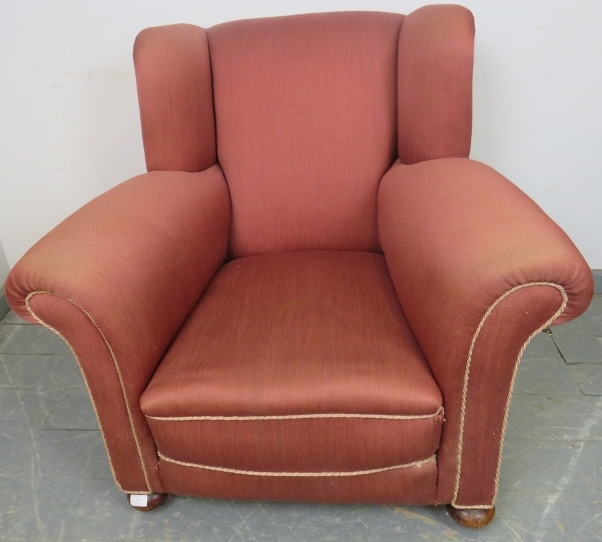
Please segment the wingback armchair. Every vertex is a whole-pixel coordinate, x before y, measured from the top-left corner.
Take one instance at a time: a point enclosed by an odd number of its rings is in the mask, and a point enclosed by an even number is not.
[[[423,504],[446,504],[457,522],[480,527],[493,518],[508,407],[517,365],[526,344],[541,328],[573,319],[586,309],[594,289],[589,267],[568,237],[529,197],[491,168],[469,159],[474,25],[471,13],[460,6],[427,6],[408,15],[368,12],[314,14],[230,22],[207,29],[184,24],[145,29],[136,40],[134,54],[147,172],[122,183],[84,206],[46,235],[14,267],[6,283],[7,300],[20,316],[56,331],[69,344],[80,365],[96,411],[116,483],[141,511],[159,505],[166,493],[244,499]]]

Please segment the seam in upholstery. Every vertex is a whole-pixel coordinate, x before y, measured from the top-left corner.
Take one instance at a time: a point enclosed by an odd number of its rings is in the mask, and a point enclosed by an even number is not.
[[[532,338],[543,329],[547,327],[559,317],[564,311],[568,302],[568,297],[562,285],[550,282],[530,282],[513,287],[496,299],[483,316],[473,336],[467,359],[463,383],[460,428],[458,442],[456,475],[453,499],[451,505],[459,509],[489,509],[493,508],[497,497],[502,453],[508,415],[512,392],[520,359],[525,349]],[[507,297],[516,291],[529,286],[549,286],[558,290],[562,297],[562,302],[559,308],[549,320],[529,336],[523,345],[516,360],[506,402],[499,447],[493,499],[491,504],[485,505],[460,505],[456,503],[460,488],[463,447],[464,428],[470,368],[474,349],[477,339],[487,320],[497,305]]]
[[[248,421],[271,420],[294,420],[301,419],[346,418],[375,419],[410,420],[419,419],[429,419],[434,418],[443,413],[443,407],[440,407],[434,414],[420,415],[391,415],[369,414],[328,413],[320,414],[279,415],[261,415],[239,416],[187,416],[179,417],[157,416],[145,416],[149,419],[160,421]]]
[[[221,467],[185,462],[169,458],[158,452],[160,459],[179,465],[183,466],[242,475],[274,477],[340,477],[357,476],[378,473],[401,468],[420,467],[424,465],[435,461],[436,456],[434,455],[427,459],[404,464],[367,470],[335,472],[283,472],[255,471],[243,470]]]
[[[65,296],[51,292],[43,291],[33,291],[25,298],[25,303],[27,310],[35,320],[43,326],[51,330],[64,340],[72,352],[80,368],[87,389],[100,427],[104,445],[107,453],[111,470],[117,486],[122,492],[141,494],[147,493],[148,494],[152,493],[140,446],[134,425],[132,416],[126,395],[122,377],[114,352],[105,336],[90,314],[75,302]],[[45,294],[52,295],[67,300],[84,313],[97,330],[105,343],[109,351],[118,375],[131,429],[136,446],[145,481],[147,486],[146,490],[124,490],[117,478],[107,444],[101,422],[94,399],[90,391],[89,385],[81,364],[73,348],[64,336],[54,328],[45,322],[35,314],[30,305],[30,299],[37,294]]]

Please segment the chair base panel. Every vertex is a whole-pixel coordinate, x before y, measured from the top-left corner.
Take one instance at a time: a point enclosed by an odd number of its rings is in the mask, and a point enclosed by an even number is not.
[[[214,471],[179,465],[160,459],[159,467],[164,485],[169,493],[175,495],[244,500],[340,503],[364,503],[429,505],[435,502],[437,473],[436,462],[432,461],[419,467],[403,468],[359,476],[285,477],[254,476]]]
[[[495,515],[495,506],[489,509],[459,509],[450,504],[447,505],[447,510],[449,514],[457,523],[466,528],[479,529],[488,525],[493,519]]]

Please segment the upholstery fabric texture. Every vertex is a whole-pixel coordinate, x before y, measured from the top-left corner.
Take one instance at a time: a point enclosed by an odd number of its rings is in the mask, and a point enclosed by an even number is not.
[[[400,34],[397,61],[398,107],[398,157],[403,164],[411,164],[433,159],[455,157],[468,158],[471,144],[472,118],[472,83],[474,36],[474,21],[471,11],[456,5],[437,5],[420,8],[406,17]]]
[[[587,307],[593,294],[593,278],[585,260],[564,232],[522,191],[491,168],[470,159],[474,25],[471,13],[461,6],[440,5],[424,7],[408,15],[368,12],[327,13],[229,22],[205,30],[192,25],[171,25],[143,30],[136,40],[134,54],[146,164],[149,172],[124,182],[84,206],[41,239],[13,268],[5,284],[7,300],[20,317],[51,327],[67,341],[76,356],[89,389],[118,487],[129,493],[167,492],[211,497],[341,502],[450,503],[459,508],[491,508],[495,503],[508,409],[517,363],[527,342],[543,327],[577,318]]]
[[[440,468],[438,502],[448,502],[454,497],[462,399],[466,369],[472,342],[478,337],[472,357],[467,406],[469,416],[474,405],[476,419],[466,429],[473,446],[465,451],[468,463],[480,462],[484,426],[488,428],[489,444],[499,440],[501,419],[495,408],[505,408],[507,396],[498,395],[510,385],[509,379],[523,345],[563,305],[560,291],[552,286],[541,286],[534,290],[516,292],[496,308],[479,337],[475,335],[483,317],[499,298],[517,287],[542,282],[560,286],[568,298],[568,305],[556,322],[576,317],[586,308],[593,294],[593,280],[586,262],[569,239],[530,198],[509,181],[489,167],[468,159],[448,158],[408,166],[396,163],[380,183],[378,207],[380,238],[392,279],[411,328],[427,359],[443,395],[446,420],[438,460]],[[489,483],[482,471],[468,485],[479,493],[481,485],[489,485],[488,496],[493,494],[495,471],[489,471]],[[479,401],[472,402],[475,388],[489,398],[487,408]],[[515,308],[506,311],[508,303]]]
[[[430,458],[438,448],[442,418],[440,393],[399,305],[382,255],[356,252],[321,251],[271,254],[236,259],[220,269],[170,348],[140,400],[161,454],[184,462],[246,470],[303,472],[326,471],[356,471],[404,464]],[[316,415],[327,416],[301,419],[232,419],[232,417]],[[390,415],[389,419],[362,416]]]
[[[137,36],[134,47],[134,60],[147,171],[164,170],[195,172],[204,170],[216,163],[216,144],[210,57],[205,29],[190,24],[178,24],[145,29]]]
[[[396,14],[351,12],[319,14],[240,21],[222,24],[207,30],[212,65],[217,132],[218,158],[228,181],[232,203],[230,257],[289,250],[358,250],[379,251],[376,215],[376,194],[380,180],[396,157],[396,68],[399,34],[403,16]]]
[[[120,483],[126,491],[150,491],[150,478],[141,488],[140,477],[130,486],[135,471],[129,463],[141,461],[141,456],[150,458],[138,466],[139,475],[156,470],[156,451],[139,405],[140,396],[170,343],[225,257],[230,212],[227,186],[218,165],[202,173],[158,172],[144,174],[125,182],[100,196],[69,217],[35,245],[12,271],[6,282],[6,298],[18,315],[35,323],[34,315],[59,332],[72,347],[92,388],[102,390],[94,399],[115,472],[124,473]]]
[[[272,477],[252,476],[204,470],[179,465],[161,460],[158,467],[166,484],[166,490],[173,494],[242,499],[314,502],[365,503],[382,503],[431,504],[435,501],[437,474],[437,468],[434,460],[417,467],[404,468],[358,476],[338,477]]]

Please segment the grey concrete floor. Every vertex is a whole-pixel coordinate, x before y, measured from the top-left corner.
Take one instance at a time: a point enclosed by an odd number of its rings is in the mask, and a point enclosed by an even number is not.
[[[133,510],[113,483],[98,426],[76,364],[64,342],[46,329],[25,324],[10,312],[0,323],[0,539],[5,541],[112,540],[151,541],[398,541],[445,540],[468,541],[602,541],[602,296],[596,296],[588,312],[578,320],[537,336],[527,348],[518,372],[505,444],[496,519],[489,527],[479,531],[463,530],[448,517],[444,507],[337,505],[225,501],[175,497],[155,512],[141,513]]]

